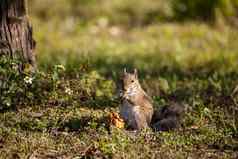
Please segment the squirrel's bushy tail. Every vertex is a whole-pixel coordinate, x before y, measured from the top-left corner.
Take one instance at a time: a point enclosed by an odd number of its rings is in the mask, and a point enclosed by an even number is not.
[[[171,104],[165,106],[160,109],[155,111],[153,115],[152,122],[152,128],[157,131],[168,131],[179,127],[180,126],[182,117],[184,116],[185,108],[184,106],[174,102],[169,103]]]

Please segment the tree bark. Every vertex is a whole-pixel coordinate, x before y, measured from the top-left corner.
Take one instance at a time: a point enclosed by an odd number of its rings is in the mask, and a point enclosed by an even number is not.
[[[27,14],[27,7],[26,0],[0,0],[0,58],[2,55],[6,55],[13,59],[16,58],[22,60],[22,64],[21,69],[23,69],[25,64],[29,64],[35,69],[36,65],[35,60],[35,42],[32,36],[32,28],[29,22],[29,20]]]

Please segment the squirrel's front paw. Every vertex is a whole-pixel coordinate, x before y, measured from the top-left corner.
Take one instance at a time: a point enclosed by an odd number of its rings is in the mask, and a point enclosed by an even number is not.
[[[119,91],[119,97],[122,98],[123,98],[124,94],[123,91]]]
[[[129,100],[129,99],[128,95],[125,95],[125,94],[121,97],[124,99]]]

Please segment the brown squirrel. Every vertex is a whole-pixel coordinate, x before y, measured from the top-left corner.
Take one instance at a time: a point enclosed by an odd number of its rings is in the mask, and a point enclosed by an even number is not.
[[[121,101],[120,110],[120,117],[124,120],[128,127],[134,130],[140,130],[144,128],[148,128],[150,125],[155,130],[161,131],[165,131],[177,128],[180,122],[181,115],[185,109],[178,104],[174,103],[168,106],[166,106],[159,110],[154,111],[153,107],[152,100],[143,89],[139,83],[137,70],[135,68],[133,73],[128,73],[125,68],[123,74],[121,81],[120,96]]]

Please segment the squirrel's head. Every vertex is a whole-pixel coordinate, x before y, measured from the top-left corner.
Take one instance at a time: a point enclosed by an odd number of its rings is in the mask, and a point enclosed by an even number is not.
[[[134,87],[134,86],[138,86],[140,85],[139,83],[137,69],[134,69],[133,73],[128,73],[126,69],[124,69],[122,79],[122,87],[123,91],[128,91],[128,89]]]

